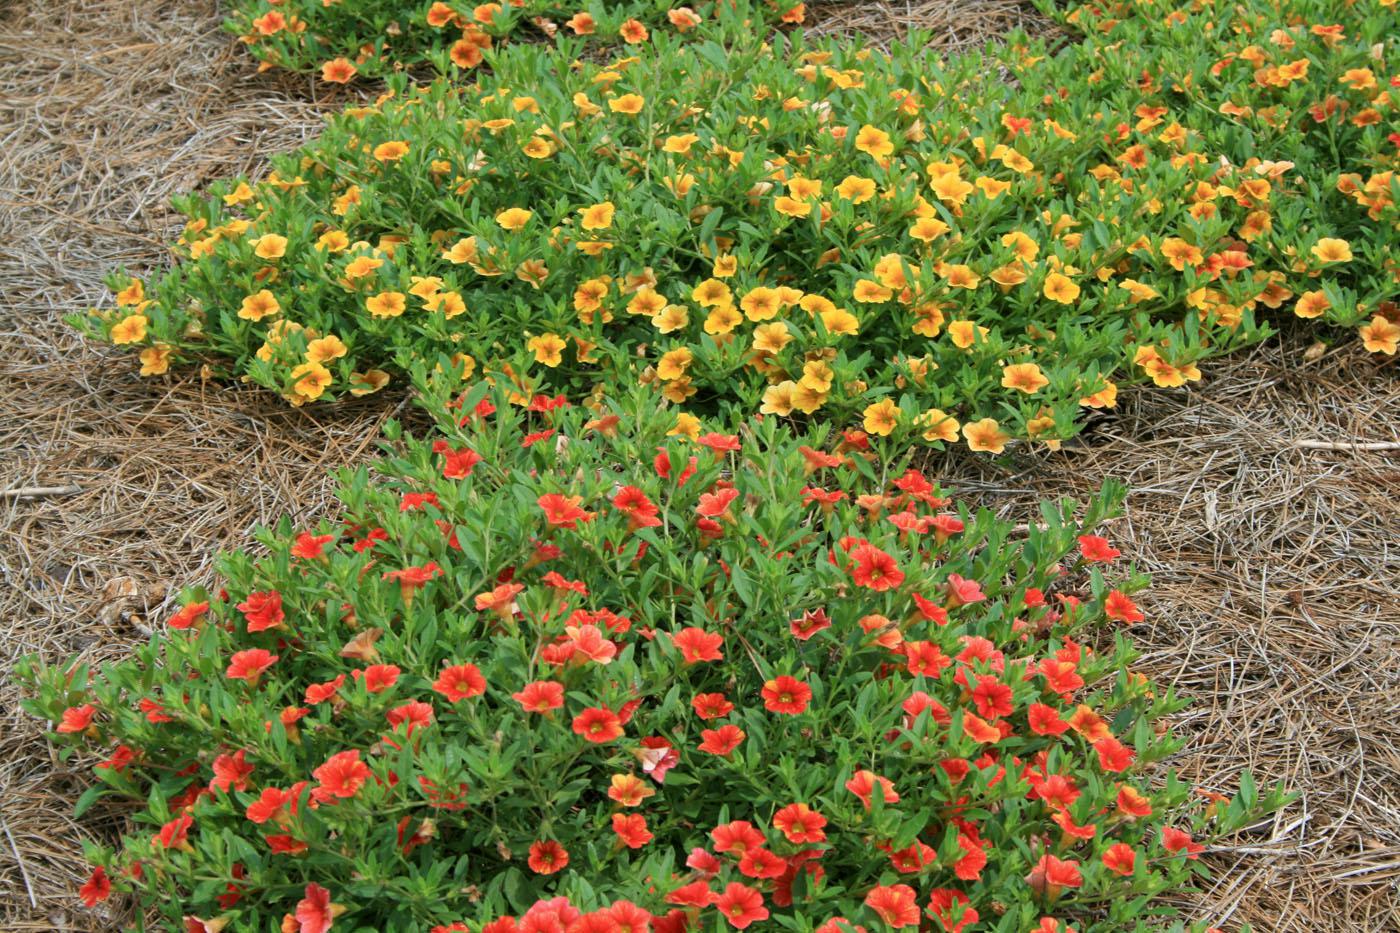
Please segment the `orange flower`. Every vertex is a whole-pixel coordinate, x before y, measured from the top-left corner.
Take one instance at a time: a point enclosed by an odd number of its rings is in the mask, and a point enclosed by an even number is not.
[[[323,81],[345,84],[354,78],[357,73],[357,67],[346,58],[341,57],[325,62],[322,66],[321,74]]]
[[[994,454],[1000,454],[1004,451],[1006,443],[1012,438],[1001,430],[997,421],[991,418],[985,418],[976,422],[965,424],[961,430],[967,442],[969,449],[975,452],[990,452]]]

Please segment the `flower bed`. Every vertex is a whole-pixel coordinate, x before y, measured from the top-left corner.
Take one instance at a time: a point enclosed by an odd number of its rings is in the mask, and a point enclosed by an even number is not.
[[[1395,108],[1383,83],[1382,7],[1356,6],[1334,28],[1291,25],[1258,2],[1211,30],[1195,29],[1205,16],[1136,5],[1120,20],[1070,13],[1090,37],[1056,54],[1025,39],[947,61],[909,46],[885,56],[830,44],[773,48],[739,35],[728,46],[661,35],[609,62],[579,63],[541,47],[515,46],[492,56],[492,71],[470,86],[395,82],[374,106],[352,108],[261,182],[234,181],[178,205],[189,219],[171,271],[150,284],[119,277],[117,306],[78,322],[93,334],[141,352],[143,374],[161,374],[177,361],[201,356],[301,403],[373,391],[417,360],[456,351],[472,365],[516,379],[525,392],[585,394],[640,381],[680,407],[683,422],[720,428],[755,413],[860,424],[871,434],[998,453],[1012,437],[1056,444],[1076,431],[1086,408],[1111,408],[1123,380],[1174,388],[1201,377],[1201,361],[1266,335],[1265,315],[1289,313],[1359,330],[1368,350],[1394,353],[1397,327]],[[1015,82],[989,81],[987,75],[1010,70]]]
[[[267,556],[226,555],[219,593],[194,592],[148,647],[101,671],[56,666],[23,671],[38,687],[30,711],[55,720],[60,743],[108,749],[80,811],[102,796],[132,800],[137,827],[115,852],[96,848],[88,903],[130,891],[144,908],[193,930],[265,928],[272,917],[291,930],[615,930],[908,928],[1108,931],[1135,928],[1150,896],[1190,883],[1203,841],[1238,828],[1280,798],[1259,799],[1246,774],[1233,802],[1161,777],[1158,763],[1178,747],[1163,718],[1183,705],[1133,672],[1126,640],[1095,652],[1090,628],[1142,619],[1132,595],[1145,584],[1093,530],[1117,506],[1114,488],[1077,515],[1070,505],[1045,508],[1045,526],[1022,529],[956,508],[928,478],[875,458],[856,437],[792,438],[771,420],[692,441],[669,436],[644,397],[586,412],[540,397],[521,409],[478,389],[451,402],[442,379],[428,394],[441,434],[400,444],[372,467],[347,474],[338,524],[263,532]]]
[[[416,65],[433,65],[444,72],[478,67],[485,52],[504,39],[520,35],[535,39],[578,38],[587,41],[637,45],[647,42],[653,29],[685,34],[722,19],[741,29],[761,28],[765,23],[800,24],[804,19],[804,2],[776,0],[700,0],[689,5],[658,0],[510,0],[477,4],[451,0],[238,0],[226,25],[267,68],[278,67],[319,73],[323,80],[344,84],[360,76],[374,77]]]

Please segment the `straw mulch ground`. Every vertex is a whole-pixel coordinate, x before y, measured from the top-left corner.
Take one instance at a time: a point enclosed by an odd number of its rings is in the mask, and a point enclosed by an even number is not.
[[[220,30],[213,0],[58,0],[43,4],[0,6],[0,454],[0,489],[77,486],[81,491],[0,499],[0,930],[113,930],[122,918],[84,912],[72,894],[86,872],[80,841],[117,832],[120,814],[95,810],[78,826],[69,816],[88,763],[61,761],[18,707],[10,665],[22,654],[110,659],[145,637],[178,587],[207,581],[214,550],[241,544],[252,525],[289,513],[304,522],[326,506],[331,466],[362,458],[401,399],[380,397],[326,411],[295,412],[263,394],[201,382],[195,373],[170,381],[141,382],[129,362],[86,345],[63,327],[60,316],[102,301],[102,275],[116,264],[142,271],[162,263],[168,197],[230,172],[257,168],[261,154],[297,144],[339,100],[319,100],[305,81],[258,76]],[[1297,439],[1396,442],[1397,367],[1378,365],[1350,345],[1308,363],[1299,336],[1209,369],[1207,383],[1191,393],[1129,393],[1119,413],[1065,453],[1024,462],[1018,475],[963,458],[937,464],[954,485],[1019,521],[1034,520],[1035,496],[1084,495],[1095,477],[1118,476],[1133,486],[1128,517],[1114,527],[1122,549],[1155,576],[1148,621],[1131,632],[1147,652],[1141,668],[1198,701],[1180,720],[1191,745],[1178,762],[1187,777],[1213,789],[1231,789],[1236,768],[1247,763],[1265,782],[1281,778],[1303,798],[1237,849],[1212,855],[1219,881],[1188,903],[1191,917],[1271,931],[1400,931],[1395,881],[1400,875],[1400,606],[1394,590],[1400,575],[1400,452],[1300,449]],[[912,15],[955,45],[1023,21],[1019,8],[994,2],[954,10],[945,2],[856,3],[818,12],[822,28],[898,30]]]

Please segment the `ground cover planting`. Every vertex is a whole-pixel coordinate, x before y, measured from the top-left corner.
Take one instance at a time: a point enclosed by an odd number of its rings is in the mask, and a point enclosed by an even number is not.
[[[795,933],[1219,933],[1239,903],[1197,910],[1240,882],[1226,860],[1300,832],[1330,833],[1329,846],[1360,800],[1384,812],[1388,797],[1357,782],[1344,817],[1305,812],[1282,829],[1300,771],[1261,791],[1250,769],[1280,772],[1241,751],[1232,717],[1260,694],[1193,638],[1176,671],[1139,653],[1185,616],[1153,614],[1149,581],[1122,552],[1179,533],[1241,567],[1214,610],[1257,598],[1247,556],[1222,525],[1218,490],[1182,473],[1134,484],[1133,493],[1179,495],[1176,524],[1137,521],[1123,512],[1127,486],[1015,511],[1048,467],[1074,472],[1141,407],[1229,377],[1246,354],[1279,329],[1308,334],[1300,368],[1346,353],[1378,382],[1400,347],[1400,119],[1394,0],[1088,3],[1041,11],[1055,28],[950,55],[916,32],[887,45],[803,34],[804,3],[510,0],[483,4],[402,0],[240,0],[225,25],[264,66],[317,77],[254,77],[329,93],[341,111],[297,148],[175,200],[176,226],[160,269],[114,269],[110,301],[65,320],[90,340],[135,356],[144,383],[266,399],[306,453],[348,412],[375,427],[349,430],[335,501],[295,502],[297,514],[152,587],[125,581],[105,623],[131,625],[142,641],[120,655],[70,657],[46,643],[0,678],[12,684],[54,770],[76,789],[76,818],[96,822],[77,899],[104,923],[212,932],[615,933],[784,929]],[[1313,611],[1333,590],[1373,590],[1335,563],[1324,586],[1257,581],[1258,611],[1249,616],[1267,641],[1271,600],[1322,633]],[[1291,452],[1400,449],[1273,434],[1226,457],[1241,478]],[[1209,466],[1228,442],[1186,418],[1143,440],[1139,450],[1192,446]],[[1386,728],[1357,727],[1350,696],[1309,717],[1310,730],[1350,717],[1360,763]],[[256,450],[279,443],[267,420],[248,422],[257,481],[295,490]],[[1363,643],[1344,659],[1289,663],[1323,682],[1377,637],[1365,611],[1349,616]],[[1356,424],[1388,426],[1384,408],[1339,380]],[[1296,571],[1319,535],[1277,519]],[[5,486],[4,503],[82,492],[77,485]],[[1175,692],[1207,682],[1230,701],[1203,714]],[[1385,829],[1347,837],[1386,870]],[[1377,468],[1343,510],[1374,501],[1389,474]],[[35,886],[6,818],[4,832],[36,911]],[[203,497],[212,471],[181,463],[179,477]],[[1167,587],[1190,589],[1201,568],[1168,569]],[[84,561],[45,559],[48,586]]]
[[[1056,444],[1075,433],[1086,409],[1111,409],[1125,380],[1175,387],[1200,378],[1203,360],[1267,335],[1269,314],[1292,314],[1358,330],[1368,350],[1395,352],[1395,301],[1394,106],[1377,73],[1385,9],[1312,30],[1255,8],[1218,26],[1217,56],[1192,55],[1173,14],[1159,30],[1077,9],[1067,17],[1093,37],[1056,53],[1024,37],[946,62],[912,44],[884,53],[733,35],[727,45],[659,35],[618,57],[591,64],[535,45],[493,53],[490,72],[471,84],[394,82],[374,106],[353,108],[261,182],[236,181],[180,205],[189,218],[173,270],[150,284],[118,277],[118,305],[79,322],[94,334],[139,351],[148,375],[197,355],[284,394],[293,405],[374,391],[417,359],[452,350],[533,390],[581,396],[601,385],[648,382],[680,409],[682,424],[766,414],[828,419],[899,439],[1000,452],[1011,438]],[[1271,22],[1267,51],[1251,41]],[[1015,82],[988,82],[984,76],[1006,70]],[[1320,85],[1331,102],[1308,109]]]
[[[409,66],[434,66],[443,71],[475,68],[483,62],[483,53],[504,39],[549,40],[561,35],[601,43],[636,45],[646,42],[654,29],[684,34],[722,19],[740,29],[761,29],[767,24],[801,24],[805,19],[805,4],[794,0],[703,0],[687,5],[658,0],[512,0],[484,3],[402,0],[240,0],[225,24],[265,66],[318,73],[325,82],[346,83],[360,76],[375,77]]]
[[[809,447],[770,420],[692,441],[668,437],[643,396],[588,412],[538,400],[525,410],[483,387],[454,397],[430,389],[441,433],[400,443],[381,460],[346,476],[339,523],[265,532],[268,557],[227,556],[218,592],[193,592],[150,645],[102,671],[56,666],[21,672],[39,684],[31,710],[57,722],[60,743],[108,748],[83,807],[105,794],[132,799],[135,825],[118,852],[95,850],[88,902],[130,890],[145,907],[191,929],[260,928],[286,914],[283,929],[742,929],[765,920],[792,930],[882,928],[1089,930],[1137,929],[1152,895],[1190,883],[1204,840],[1237,829],[1281,798],[1256,793],[1246,777],[1236,798],[1198,794],[1153,766],[1178,748],[1163,720],[1182,704],[1131,671],[1132,648],[1094,630],[1141,617],[1132,595],[1145,584],[1094,529],[1117,508],[1117,488],[1084,507],[1046,506],[1043,525],[1024,529],[960,509],[924,476],[846,442]]]

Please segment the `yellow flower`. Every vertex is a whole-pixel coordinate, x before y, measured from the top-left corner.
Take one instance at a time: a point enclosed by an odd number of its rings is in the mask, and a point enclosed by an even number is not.
[[[145,300],[144,287],[142,281],[133,279],[128,286],[117,293],[115,297],[117,305],[121,307],[126,307],[138,305]]]
[[[309,362],[298,366],[292,370],[291,375],[293,382],[292,391],[300,400],[309,401],[314,401],[320,397],[333,380],[331,372],[320,364],[315,362]]]
[[[756,351],[773,354],[779,353],[793,338],[784,322],[779,321],[774,323],[761,325],[755,328],[753,339],[753,347]]]
[[[110,338],[114,345],[125,345],[139,342],[145,338],[148,322],[147,317],[138,313],[124,318],[111,328]]]
[[[936,217],[921,217],[916,220],[909,230],[909,235],[913,238],[928,243],[936,238],[949,232],[950,228],[946,223]]]
[[[1017,257],[1025,262],[1033,262],[1037,257],[1039,250],[1038,244],[1022,231],[1013,231],[1002,236],[999,241],[1001,245],[1010,248]]]
[[[872,179],[848,174],[835,189],[836,194],[856,204],[862,204],[872,199],[876,192],[876,184]]]
[[[658,361],[656,369],[657,376],[663,380],[668,381],[679,379],[684,375],[693,361],[693,354],[688,348],[682,347],[667,351]]]
[[[627,311],[631,314],[652,317],[661,312],[667,305],[666,297],[648,286],[640,288],[627,305]]]
[[[1043,286],[1043,293],[1046,298],[1062,304],[1071,304],[1079,297],[1081,290],[1079,286],[1066,276],[1057,272],[1052,272],[1046,279]]]
[[[244,203],[253,199],[254,193],[250,186],[245,182],[240,182],[233,191],[223,196],[222,200],[226,205],[233,206]]]
[[[863,303],[880,303],[888,301],[894,293],[890,289],[873,280],[862,279],[857,281],[853,293],[854,300]]]
[[[331,360],[344,357],[349,350],[346,346],[336,335],[329,335],[310,341],[307,346],[306,357],[308,362],[319,363],[323,364]]]
[[[427,309],[433,312],[442,312],[447,320],[466,312],[465,302],[460,294],[454,291],[448,291],[435,294],[425,302]]]
[[[964,264],[957,264],[945,267],[942,273],[950,286],[967,289],[975,289],[981,278],[968,266]]]
[[[663,151],[673,154],[688,154],[694,143],[700,138],[694,134],[668,135],[663,145]]]
[[[582,216],[581,225],[584,230],[601,230],[610,227],[614,219],[615,207],[611,202],[605,202],[580,209],[578,213]]]
[[[702,427],[698,418],[691,414],[681,411],[677,416],[675,425],[667,432],[667,436],[681,436],[693,439],[699,437]]]
[[[929,442],[940,442],[950,443],[956,440],[960,425],[957,419],[938,408],[927,410],[916,419],[916,425],[921,429],[923,438]]]
[[[409,151],[409,143],[402,141],[388,141],[377,145],[373,151],[374,158],[381,162],[397,161],[405,156]]]
[[[756,322],[773,318],[778,312],[780,308],[780,302],[779,293],[774,289],[760,286],[753,289],[744,295],[740,302],[740,306],[749,319]]]
[[[660,333],[667,334],[682,329],[688,325],[689,321],[688,309],[681,305],[668,305],[652,318],[652,322]]]
[[[730,332],[742,322],[744,318],[733,305],[721,305],[712,309],[703,324],[704,331],[712,335],[726,334]]]
[[[276,234],[266,234],[252,241],[254,248],[255,255],[262,259],[269,260],[284,257],[289,238]]]
[[[787,182],[789,192],[793,198],[800,200],[809,200],[820,196],[823,188],[823,181],[812,179],[802,176],[795,176]]]
[[[237,314],[239,318],[255,322],[271,315],[276,315],[280,310],[280,305],[273,293],[265,288],[256,293],[245,297]]]
[[[939,199],[950,205],[962,205],[974,188],[973,184],[963,181],[956,171],[939,175],[932,180],[931,185],[932,189]]]
[[[877,159],[884,159],[893,153],[894,147],[889,133],[866,123],[859,131],[855,139],[855,147],[860,151],[870,155]]]
[[[635,115],[640,112],[645,102],[643,96],[633,93],[628,93],[608,100],[609,109],[613,112],[628,115]]]
[[[544,159],[550,157],[553,153],[553,147],[547,139],[537,136],[533,137],[522,146],[522,152],[528,157],[535,159]]]
[[[336,230],[328,230],[321,235],[316,242],[315,248],[332,253],[341,252],[349,246],[349,236],[343,232]]]
[[[1359,328],[1359,333],[1367,350],[1374,353],[1383,353],[1389,355],[1395,355],[1400,344],[1400,327],[1380,315],[1375,315],[1369,324],[1364,325]]]
[[[866,407],[863,413],[863,426],[866,433],[881,436],[889,436],[898,424],[900,415],[899,407],[889,398],[885,398]]]
[[[139,357],[141,363],[140,376],[151,376],[164,374],[168,371],[170,358],[173,348],[167,345],[158,345],[141,350]]]
[[[983,176],[978,178],[975,186],[990,200],[994,200],[1009,191],[1012,186],[1011,183]]]
[[[692,291],[691,299],[703,307],[713,307],[732,303],[732,293],[728,285],[718,279],[712,278],[706,280],[695,287]]]
[[[774,206],[778,213],[791,217],[808,217],[813,209],[811,203],[783,195],[775,199]]]
[[[377,294],[367,299],[366,304],[367,309],[373,317],[380,318],[396,317],[402,315],[406,307],[406,297],[402,292],[390,291]]]
[[[997,421],[991,418],[985,418],[975,422],[965,424],[961,430],[970,450],[977,452],[990,452],[996,454],[1002,453],[1010,436],[1002,432]]]
[[[495,218],[496,222],[505,230],[515,232],[523,228],[533,215],[531,211],[521,208],[508,208],[498,213]]]
[[[856,335],[859,330],[859,319],[846,309],[834,308],[833,309],[820,311],[819,316],[828,335],[837,336]]]
[[[527,343],[527,349],[534,353],[536,361],[550,368],[557,367],[562,361],[562,352],[567,345],[561,337],[552,333],[546,333],[530,339]]]
[[[1006,366],[1003,370],[1002,387],[1013,389],[1031,395],[1050,383],[1043,374],[1036,363],[1020,363]]]
[[[1311,254],[1320,261],[1325,263],[1346,262],[1353,258],[1349,243],[1345,240],[1334,238],[1322,238],[1312,247]]]
[[[363,373],[352,372],[349,391],[352,396],[362,396],[375,393],[385,387],[390,381],[389,375],[381,370],[371,369]]]
[[[1294,308],[1295,314],[1301,318],[1315,318],[1320,316],[1332,306],[1323,291],[1306,291],[1299,297]]]
[[[785,417],[791,414],[795,406],[798,386],[790,380],[786,380],[771,386],[764,390],[760,412],[764,414],[772,414]]]
[[[975,339],[979,336],[985,339],[989,332],[987,328],[975,325],[972,321],[960,320],[951,322],[947,328],[948,333],[955,346],[965,350],[973,346]]]
[[[1115,383],[1106,380],[1104,388],[1088,396],[1079,399],[1078,402],[1081,406],[1099,409],[1116,407],[1116,402],[1118,389]]]
[[[362,256],[357,256],[348,263],[345,270],[345,275],[347,279],[352,281],[369,276],[382,266],[384,261],[376,257]]]

